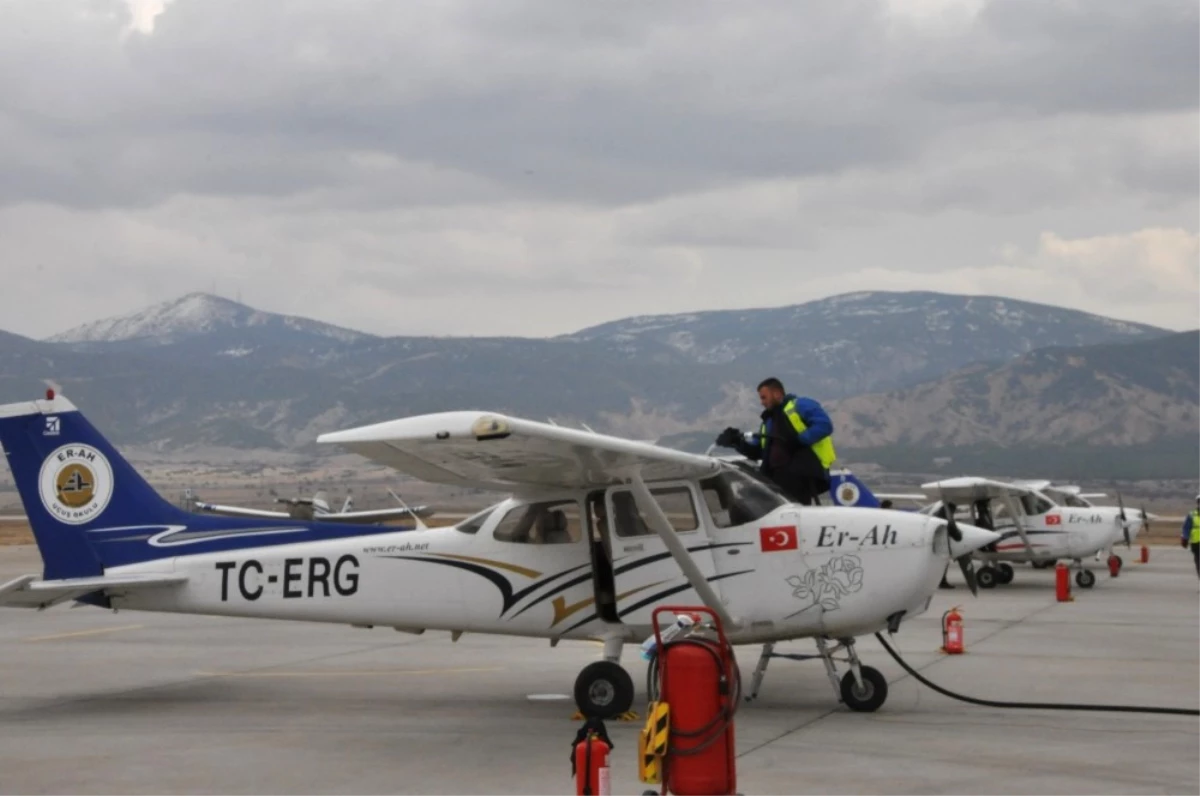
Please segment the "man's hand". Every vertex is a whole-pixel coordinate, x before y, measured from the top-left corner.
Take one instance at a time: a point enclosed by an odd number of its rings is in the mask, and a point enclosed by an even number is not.
[[[1188,547],[1188,541],[1185,539],[1181,538],[1181,547],[1185,549]]]
[[[733,427],[726,427],[716,439],[715,444],[721,447],[736,447],[737,443],[742,439],[742,434],[741,430]]]

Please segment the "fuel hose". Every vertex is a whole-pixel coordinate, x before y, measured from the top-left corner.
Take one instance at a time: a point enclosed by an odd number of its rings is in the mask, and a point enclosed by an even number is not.
[[[1139,713],[1171,715],[1200,716],[1200,710],[1192,709],[1145,706],[1072,704],[1063,703],[1004,702],[977,698],[955,693],[930,681],[909,665],[886,640],[881,632],[876,632],[875,636],[895,661],[910,675],[927,687],[949,698],[968,703],[987,707],[1017,709]]]

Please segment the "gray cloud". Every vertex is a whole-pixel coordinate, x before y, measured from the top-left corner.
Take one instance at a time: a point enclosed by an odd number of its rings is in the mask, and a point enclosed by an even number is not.
[[[1069,240],[1130,240],[1145,228],[1196,230],[1200,73],[1194,2],[954,0],[726,3],[682,2],[588,5],[545,2],[461,3],[169,0],[150,34],[127,34],[131,13],[119,0],[0,5],[0,269],[6,278],[36,272],[57,285],[52,301],[32,285],[0,295],[0,308],[13,330],[43,335],[69,326],[58,315],[103,315],[213,284],[235,285],[260,305],[383,332],[555,333],[620,314],[801,301],[831,290],[886,286],[995,288],[994,267],[1053,269],[1038,250],[1044,232]],[[1049,280],[1082,307],[1186,326],[1196,314],[1156,293],[1143,305],[1122,303],[1063,274]],[[1029,262],[999,265],[998,253],[1015,247]],[[1111,250],[1129,258],[1142,249],[1113,243]]]

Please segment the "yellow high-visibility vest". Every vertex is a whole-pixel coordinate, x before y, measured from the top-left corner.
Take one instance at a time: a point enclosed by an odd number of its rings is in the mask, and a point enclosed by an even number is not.
[[[816,443],[811,447],[824,468],[828,469],[836,459],[836,452],[830,435]],[[797,412],[795,405],[795,399],[791,399],[784,405],[783,410],[798,435],[808,428]],[[766,445],[766,422],[760,426],[760,446],[765,449]]]

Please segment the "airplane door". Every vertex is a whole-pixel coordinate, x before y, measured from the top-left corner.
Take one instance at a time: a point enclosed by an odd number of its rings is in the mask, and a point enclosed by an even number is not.
[[[624,624],[649,626],[653,606],[666,602],[702,604],[661,538],[651,527],[638,508],[632,493],[628,488],[612,488],[605,494],[605,504],[613,567],[616,614]],[[677,484],[653,485],[650,491],[704,576],[711,579],[716,571],[709,539],[701,519],[698,500],[693,485],[682,481]]]

